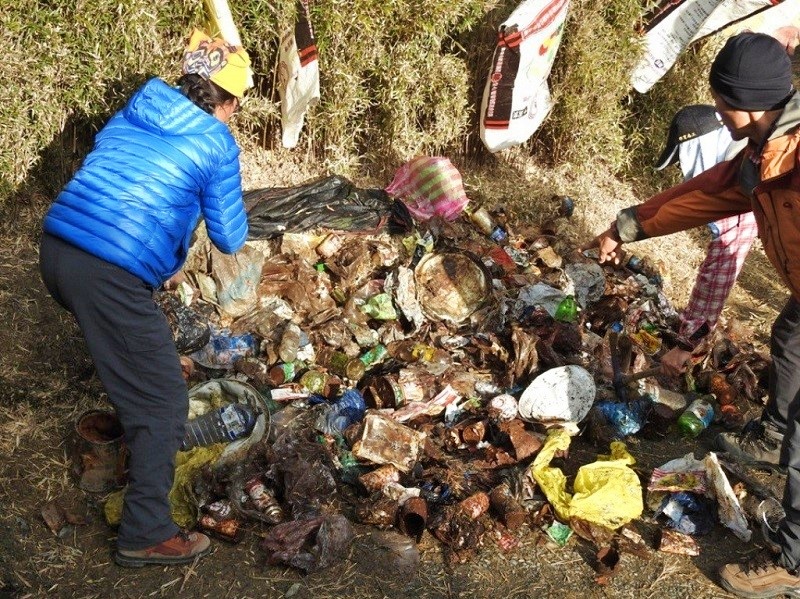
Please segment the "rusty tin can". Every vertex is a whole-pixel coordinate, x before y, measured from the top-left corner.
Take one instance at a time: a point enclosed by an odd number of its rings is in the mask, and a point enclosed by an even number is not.
[[[399,408],[406,404],[405,397],[402,386],[392,377],[388,376],[374,376],[364,380],[364,384],[361,386],[365,401],[368,407],[377,409],[388,408]]]
[[[352,358],[343,352],[334,350],[325,352],[320,352],[319,357],[323,361],[323,365],[335,374],[356,381],[362,378],[366,369],[365,363],[357,358]]]
[[[297,367],[295,362],[289,362],[287,363],[280,363],[272,367],[268,372],[268,377],[273,384],[278,385],[293,381],[297,373]]]

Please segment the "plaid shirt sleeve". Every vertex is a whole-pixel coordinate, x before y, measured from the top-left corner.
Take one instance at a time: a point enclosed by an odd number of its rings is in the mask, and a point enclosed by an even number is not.
[[[693,347],[700,339],[692,339],[702,329],[710,332],[715,327],[726,300],[741,270],[744,261],[757,234],[757,228],[754,216],[751,212],[719,220],[715,224],[719,233],[709,244],[706,258],[701,265],[687,306],[681,315],[679,338]]]

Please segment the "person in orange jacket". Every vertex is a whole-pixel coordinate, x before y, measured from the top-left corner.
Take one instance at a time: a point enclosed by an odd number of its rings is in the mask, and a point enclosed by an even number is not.
[[[769,35],[746,32],[730,38],[712,63],[709,79],[716,110],[734,140],[747,140],[747,146],[732,159],[720,163],[696,177],[663,192],[640,205],[621,210],[613,224],[589,245],[599,247],[599,262],[619,262],[622,244],[673,233],[753,210],[765,253],[792,294],[772,327],[771,343],[770,398],[766,412],[785,423],[778,452],[779,460],[788,470],[783,506],[786,513],[772,542],[781,547],[778,558],[766,555],[744,564],[729,564],[720,569],[720,582],[725,589],[744,597],[768,597],[800,593],[800,397],[800,95],[792,87],[792,69],[786,45]],[[688,354],[676,350],[662,360],[665,371],[676,373],[683,372]],[[766,422],[748,435],[764,441]],[[737,449],[746,457],[748,448],[743,442]]]

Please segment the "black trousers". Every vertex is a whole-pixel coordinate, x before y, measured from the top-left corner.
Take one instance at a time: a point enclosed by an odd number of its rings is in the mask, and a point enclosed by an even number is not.
[[[792,297],[786,304],[773,325],[770,343],[772,361],[769,374],[769,399],[762,415],[762,421],[783,433],[780,461],[788,467],[788,473],[783,500],[786,517],[779,530],[782,548],[781,564],[792,571],[800,567],[800,426],[797,421],[800,416],[800,303]]]
[[[137,550],[157,544],[173,536],[179,530],[171,517],[168,495],[174,479],[175,456],[183,436],[188,410],[188,392],[181,373],[180,362],[166,318],[152,299],[153,289],[137,277],[120,268],[83,251],[51,235],[43,234],[40,250],[40,268],[43,281],[53,298],[76,317],[99,376],[123,426],[126,444],[130,451],[129,482],[125,496],[117,543],[119,549]]]

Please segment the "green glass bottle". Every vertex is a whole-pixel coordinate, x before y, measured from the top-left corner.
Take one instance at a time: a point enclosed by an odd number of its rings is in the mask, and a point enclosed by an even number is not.
[[[554,318],[560,321],[570,323],[574,322],[577,318],[577,303],[573,295],[567,295],[559,304],[556,310]]]

